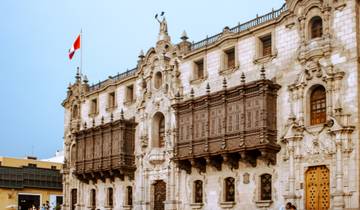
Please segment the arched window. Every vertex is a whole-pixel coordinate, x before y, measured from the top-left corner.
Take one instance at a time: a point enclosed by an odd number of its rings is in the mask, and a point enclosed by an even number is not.
[[[113,206],[113,188],[109,187],[111,188],[108,188],[108,194],[107,192],[108,196],[107,194],[108,200],[108,206],[111,207]]]
[[[161,87],[162,83],[162,73],[161,72],[157,72],[155,75],[155,88],[158,89]]]
[[[153,146],[156,147],[161,147],[165,146],[165,119],[163,114],[159,112],[154,115],[152,126],[152,138]]]
[[[315,16],[317,17],[313,17],[310,21],[310,27],[311,39],[318,38],[318,37],[322,37],[323,33],[323,29],[322,20],[319,16]]]
[[[235,179],[231,177],[229,177],[225,179],[225,202],[234,202],[235,200]]]
[[[203,182],[200,180],[196,180],[194,183],[194,199],[195,203],[203,203]]]
[[[129,186],[127,188],[127,205],[132,206],[132,188],[133,187]]]
[[[312,92],[310,98],[310,111],[311,111],[310,115],[311,121],[311,125],[314,125],[324,123],[326,122],[326,91],[324,87],[322,86],[317,86]]]
[[[260,199],[263,200],[271,200],[272,198],[271,191],[272,193],[272,182],[271,178],[272,178],[270,174],[264,174],[260,176],[260,182],[261,180],[260,186],[261,190],[260,195]]]
[[[92,189],[90,194],[91,200],[91,204],[90,202],[91,209],[95,210],[96,206],[96,190],[94,189]]]

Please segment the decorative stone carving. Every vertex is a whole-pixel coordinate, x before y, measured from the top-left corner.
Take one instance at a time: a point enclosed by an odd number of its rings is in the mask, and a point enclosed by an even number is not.
[[[154,148],[152,149],[151,149],[150,153],[149,153],[147,158],[150,163],[154,165],[162,164],[165,160],[165,151],[161,148]]]

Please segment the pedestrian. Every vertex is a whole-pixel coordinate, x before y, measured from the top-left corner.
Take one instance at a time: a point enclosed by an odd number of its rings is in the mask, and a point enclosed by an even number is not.
[[[45,208],[46,210],[50,210],[50,206],[49,201],[46,201]]]
[[[295,205],[291,205],[290,210],[297,210],[296,206]]]
[[[45,204],[43,203],[41,207],[41,210],[46,210]]]
[[[285,206],[283,205],[278,209],[280,210],[289,210],[292,205],[292,203],[291,202],[287,202]]]

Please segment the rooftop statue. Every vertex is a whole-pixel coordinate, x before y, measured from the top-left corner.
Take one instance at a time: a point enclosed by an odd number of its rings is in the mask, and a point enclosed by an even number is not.
[[[160,17],[161,15],[162,19],[161,21],[158,17],[160,16],[157,14],[155,15],[155,19],[159,22],[160,26],[160,30],[158,39],[159,41],[161,40],[165,40],[169,41],[170,39],[169,35],[168,37],[168,33],[167,22],[165,16],[164,17],[165,12],[161,12]]]

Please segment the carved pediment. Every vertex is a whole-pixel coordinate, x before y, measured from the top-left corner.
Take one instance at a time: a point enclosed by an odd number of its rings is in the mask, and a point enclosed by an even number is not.
[[[286,0],[286,2],[288,9],[299,17],[306,14],[312,7],[319,7],[319,8],[323,7],[324,3],[324,1],[328,1],[326,0]]]

